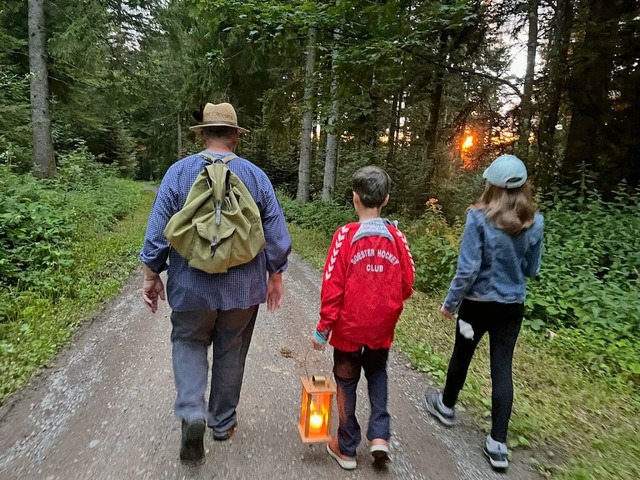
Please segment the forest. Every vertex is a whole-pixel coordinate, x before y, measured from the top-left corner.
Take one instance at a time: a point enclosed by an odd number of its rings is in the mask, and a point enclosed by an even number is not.
[[[159,182],[169,165],[202,147],[188,127],[206,103],[232,102],[240,124],[252,131],[241,139],[238,153],[264,169],[277,189],[294,238],[294,249],[318,266],[322,264],[334,228],[352,218],[350,179],[355,169],[371,163],[383,167],[392,176],[392,196],[384,215],[398,219],[408,234],[417,266],[417,291],[399,341],[415,367],[439,379],[447,361],[441,338],[420,316],[420,311],[435,310],[453,274],[466,209],[483,190],[482,170],[499,154],[514,153],[527,164],[545,220],[545,250],[540,278],[530,284],[523,343],[535,378],[523,387],[528,402],[515,417],[516,447],[547,449],[559,444],[562,457],[535,458],[542,475],[563,478],[636,478],[640,473],[640,448],[637,444],[640,380],[640,104],[640,2],[634,0],[3,0],[0,6],[0,364],[2,368],[0,402],[54,356],[85,316],[116,291],[135,267],[150,202],[143,185]],[[465,399],[486,422],[479,385]],[[547,362],[569,372],[565,383],[544,375]],[[586,405],[582,412],[556,403],[555,396]],[[559,388],[542,394],[535,381]]]

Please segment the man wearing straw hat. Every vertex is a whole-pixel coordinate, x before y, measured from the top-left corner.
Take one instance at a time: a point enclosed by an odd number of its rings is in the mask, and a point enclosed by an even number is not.
[[[283,298],[282,274],[286,267],[291,244],[284,217],[270,180],[260,168],[243,158],[233,157],[226,165],[242,180],[259,208],[266,242],[265,249],[249,262],[229,269],[227,273],[211,274],[189,267],[188,262],[171,248],[163,232],[171,217],[183,207],[190,189],[196,178],[209,162],[205,156],[227,157],[235,150],[240,134],[249,132],[238,125],[236,113],[232,105],[207,103],[198,124],[190,128],[200,134],[205,150],[178,161],[169,168],[162,181],[150,215],[144,244],[140,257],[145,266],[143,300],[152,313],[157,312],[158,298],[165,299],[163,282],[159,273],[168,269],[167,294],[171,308],[173,368],[177,393],[174,409],[176,416],[182,420],[181,462],[192,465],[204,462],[203,436],[207,425],[211,428],[214,440],[228,440],[237,427],[236,413],[243,377],[245,361],[260,303],[266,302],[269,310],[279,309]],[[209,401],[205,402],[208,371],[207,354],[209,345],[214,347]]]

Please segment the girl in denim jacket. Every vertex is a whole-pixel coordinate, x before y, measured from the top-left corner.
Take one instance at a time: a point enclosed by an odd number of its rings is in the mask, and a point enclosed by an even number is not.
[[[486,440],[483,450],[494,469],[506,469],[508,465],[506,441],[513,400],[512,367],[513,353],[522,322],[526,290],[525,277],[535,277],[539,273],[543,236],[543,217],[535,209],[524,163],[512,154],[498,157],[484,172],[483,176],[487,181],[485,189],[478,201],[469,210],[463,235],[457,270],[440,312],[447,318],[459,318],[455,341],[443,392],[428,390],[425,395],[426,409],[444,425],[453,426],[455,418],[454,407],[460,391],[464,385],[469,365],[478,344],[485,332],[489,334],[492,387],[492,429]]]

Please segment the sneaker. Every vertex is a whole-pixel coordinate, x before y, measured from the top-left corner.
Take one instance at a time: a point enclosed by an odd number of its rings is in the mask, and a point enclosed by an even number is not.
[[[336,460],[340,467],[346,470],[352,470],[356,469],[357,465],[356,459],[352,457],[348,457],[344,455],[339,451],[339,447],[337,437],[332,437],[326,448],[329,455]]]
[[[374,460],[374,466],[381,467],[385,466],[390,460],[389,455],[389,442],[380,438],[371,440],[370,452]]]
[[[190,466],[194,466],[201,465],[205,459],[203,437],[204,439],[205,425],[205,420],[198,420],[190,422],[182,421],[182,437],[180,453],[180,459],[183,464]]]
[[[221,434],[217,434],[214,430],[212,436],[214,440],[219,441],[224,441],[229,440],[235,431],[237,430],[238,426],[237,422],[235,422],[227,431]]]
[[[486,440],[483,450],[493,468],[497,470],[503,470],[508,468],[508,450],[506,444],[496,441],[489,435]]]
[[[444,426],[450,427],[455,424],[455,410],[447,407],[442,402],[442,394],[436,390],[430,388],[425,394],[425,404],[427,411],[440,421]]]

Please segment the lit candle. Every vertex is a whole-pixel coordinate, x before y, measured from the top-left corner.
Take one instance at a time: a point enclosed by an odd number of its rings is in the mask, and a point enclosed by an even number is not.
[[[315,412],[310,415],[309,425],[312,430],[319,431],[323,424],[323,417],[319,413]]]

